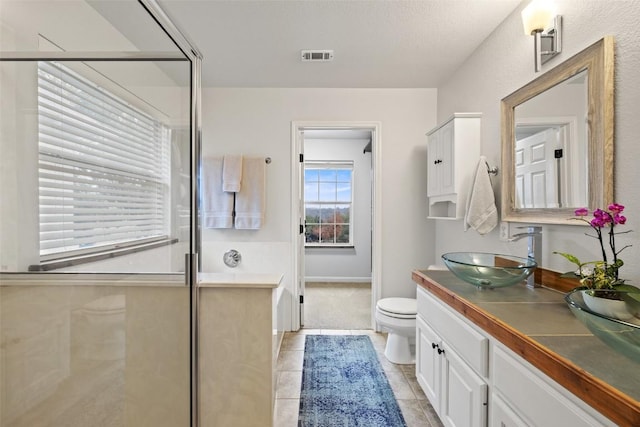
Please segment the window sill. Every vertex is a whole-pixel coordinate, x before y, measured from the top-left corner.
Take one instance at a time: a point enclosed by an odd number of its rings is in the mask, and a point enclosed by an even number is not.
[[[84,264],[118,257],[177,243],[179,239],[167,239],[159,241],[132,246],[120,249],[111,249],[103,252],[99,252],[90,254],[58,259],[50,261],[45,261],[38,264],[29,266],[28,271],[33,272],[42,272]]]

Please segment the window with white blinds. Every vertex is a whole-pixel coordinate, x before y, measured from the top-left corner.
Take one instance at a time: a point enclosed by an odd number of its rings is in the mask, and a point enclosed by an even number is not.
[[[159,122],[81,76],[69,68],[54,62],[40,62],[38,68],[39,177],[40,256],[42,260],[47,260],[100,251],[166,238],[168,226],[169,152],[169,130]]]

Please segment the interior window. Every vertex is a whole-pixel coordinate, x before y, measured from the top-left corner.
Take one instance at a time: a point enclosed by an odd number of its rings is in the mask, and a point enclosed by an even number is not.
[[[352,193],[353,162],[305,162],[305,191],[304,195],[305,207],[305,238],[306,246],[352,246]]]

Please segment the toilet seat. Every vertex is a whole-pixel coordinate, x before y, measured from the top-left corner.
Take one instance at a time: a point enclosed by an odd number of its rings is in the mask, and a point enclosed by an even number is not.
[[[417,303],[416,299],[402,298],[385,298],[378,301],[376,307],[380,313],[393,318],[402,319],[415,319],[417,314]]]

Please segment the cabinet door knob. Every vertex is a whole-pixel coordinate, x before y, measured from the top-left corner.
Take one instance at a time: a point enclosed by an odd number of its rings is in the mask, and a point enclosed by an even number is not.
[[[438,345],[436,343],[432,343],[432,347],[433,349],[438,348]]]
[[[438,348],[438,354],[443,354],[445,351],[442,349]]]

